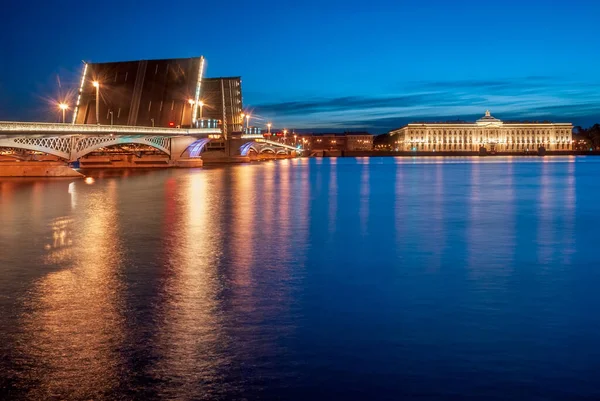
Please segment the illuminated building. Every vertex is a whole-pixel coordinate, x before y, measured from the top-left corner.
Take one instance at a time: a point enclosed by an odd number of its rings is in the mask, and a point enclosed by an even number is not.
[[[344,151],[369,151],[373,150],[373,135],[361,132],[359,133],[338,133],[316,134],[298,134],[296,141],[305,149],[311,151],[320,151],[336,153],[340,153]]]
[[[501,153],[536,151],[541,148],[552,151],[566,151],[572,148],[572,123],[505,122],[493,117],[487,110],[485,115],[474,123],[453,122],[443,123],[412,123],[399,129],[391,131],[390,135],[397,136],[396,142],[397,150],[404,151],[479,151],[482,147],[489,151]]]
[[[366,133],[346,133],[346,150],[351,151],[369,151],[373,150],[373,135]]]
[[[78,124],[89,124],[170,127],[202,127],[209,120],[217,120],[224,125],[225,132],[241,131],[241,114],[242,110],[241,81],[240,77],[226,78],[204,78],[205,62],[203,57],[178,59],[146,60],[102,63],[85,63],[78,97],[74,112],[73,123]],[[100,100],[96,110],[96,100],[97,96]]]

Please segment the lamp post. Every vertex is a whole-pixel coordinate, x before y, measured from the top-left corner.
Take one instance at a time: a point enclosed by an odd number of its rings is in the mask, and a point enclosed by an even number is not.
[[[203,118],[203,108],[204,104],[203,101],[200,100],[198,103],[198,104],[200,108],[200,120],[204,119]]]
[[[246,115],[247,125],[247,130],[250,131],[250,119],[251,115],[249,114]],[[248,133],[250,133],[249,131]]]
[[[111,127],[114,123],[114,117],[113,112],[111,109],[109,112],[111,119]]]
[[[271,132],[271,128],[272,124],[271,123],[267,123],[268,133],[270,136]]]
[[[284,141],[282,142],[287,143],[287,131],[288,133],[287,129],[284,129],[283,132],[283,137]]]
[[[60,103],[59,106],[59,107],[62,111],[62,121],[63,125],[65,123],[65,119],[66,111],[68,108],[69,107],[68,104],[64,103]]]
[[[100,83],[97,81],[93,81],[93,85],[96,89],[96,116],[97,124],[100,125],[99,116],[99,97]]]

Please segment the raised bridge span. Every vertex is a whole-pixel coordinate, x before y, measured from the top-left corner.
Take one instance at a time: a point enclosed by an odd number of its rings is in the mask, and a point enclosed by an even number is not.
[[[199,158],[210,141],[223,140],[221,129],[213,119],[203,124],[206,128],[174,128],[127,126],[86,125],[49,123],[21,122],[0,122],[0,148],[18,149],[44,153],[58,157],[67,161],[76,161],[89,154],[111,146],[126,144],[139,144],[149,146],[166,154],[174,161],[184,158]],[[228,141],[233,142],[233,156],[246,156],[251,151],[258,153],[269,152],[280,154],[300,153],[299,149],[277,142],[266,140],[262,136],[250,135],[242,135]]]

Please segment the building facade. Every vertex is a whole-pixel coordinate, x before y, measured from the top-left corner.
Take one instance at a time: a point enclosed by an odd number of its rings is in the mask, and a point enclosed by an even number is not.
[[[373,150],[373,134],[362,133],[335,133],[313,134],[298,134],[294,144],[301,145],[306,151],[323,151],[332,153],[346,151],[369,151]]]
[[[553,151],[566,151],[572,149],[572,123],[532,123],[526,122],[506,123],[492,116],[488,110],[485,115],[474,123],[412,123],[399,129],[391,131],[389,135],[396,136],[396,150],[403,151],[478,151],[482,148],[494,152],[521,152],[536,151],[541,148]]]
[[[366,133],[346,133],[346,150],[351,151],[373,151],[373,142],[374,138],[373,135]]]

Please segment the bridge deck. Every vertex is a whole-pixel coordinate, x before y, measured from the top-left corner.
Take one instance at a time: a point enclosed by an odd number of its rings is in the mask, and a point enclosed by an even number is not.
[[[52,123],[22,122],[0,122],[0,136],[5,135],[13,136],[17,134],[20,136],[26,135],[47,136],[72,135],[145,135],[168,136],[182,136],[191,135],[198,136],[214,134],[221,134],[220,128],[172,128],[130,126],[84,125]]]

